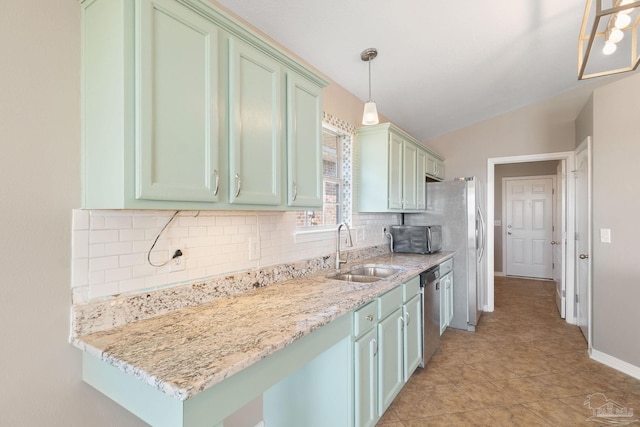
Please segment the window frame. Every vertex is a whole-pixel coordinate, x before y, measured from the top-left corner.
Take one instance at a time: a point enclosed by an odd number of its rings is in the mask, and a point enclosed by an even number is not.
[[[295,232],[296,242],[303,241],[313,241],[323,239],[327,237],[320,235],[330,232],[334,232],[339,223],[344,222],[351,224],[351,210],[346,207],[351,205],[352,201],[348,197],[353,193],[345,187],[352,185],[345,178],[345,173],[352,161],[352,154],[349,150],[345,150],[345,144],[347,141],[352,142],[354,136],[324,121],[322,122],[322,132],[336,136],[339,140],[336,148],[338,160],[338,177],[326,177],[323,172],[323,208],[315,210],[325,212],[325,187],[326,183],[335,183],[339,184],[340,190],[340,200],[338,204],[339,209],[338,224],[306,225],[296,226]],[[296,223],[299,212],[309,212],[309,209],[300,211],[296,211]],[[323,154],[325,149],[323,143]]]

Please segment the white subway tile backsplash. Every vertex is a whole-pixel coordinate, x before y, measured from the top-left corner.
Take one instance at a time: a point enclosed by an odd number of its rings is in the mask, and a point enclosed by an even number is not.
[[[73,210],[72,217],[72,228],[74,231],[81,230],[89,230],[89,211],[77,209],[78,210]]]
[[[147,262],[147,254],[158,234],[175,211],[96,211],[74,210],[73,215],[72,286],[74,304],[83,304],[121,294],[139,293],[218,276],[333,254],[336,240],[332,232],[320,240],[295,242],[296,212],[240,212],[234,211],[180,212],[159,238],[151,254],[152,263],[160,264],[169,260],[174,251],[179,248],[183,251],[185,270],[170,272],[169,266],[153,267]],[[354,214],[350,225],[365,228],[365,239],[354,244],[358,248],[387,244],[380,231],[382,226],[399,223],[399,216],[392,214]],[[249,242],[258,238],[260,256],[258,260],[249,260]]]
[[[118,268],[118,256],[103,256],[101,257],[89,258],[89,272],[97,272],[106,270],[111,269]]]
[[[119,240],[119,234],[118,230],[113,230],[93,229],[92,227],[90,235],[89,243],[93,244],[98,243],[102,243],[115,242]]]

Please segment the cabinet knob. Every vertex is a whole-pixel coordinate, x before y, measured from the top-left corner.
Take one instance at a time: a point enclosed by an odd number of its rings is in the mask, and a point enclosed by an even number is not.
[[[366,316],[366,320],[371,321],[373,321],[373,315],[370,314]]]
[[[587,259],[590,257],[586,254],[580,254],[579,257],[580,259],[585,260],[583,259]]]
[[[241,189],[241,181],[240,176],[237,172],[235,175],[235,177],[237,184],[237,189],[235,195],[235,197],[238,197],[240,193]]]

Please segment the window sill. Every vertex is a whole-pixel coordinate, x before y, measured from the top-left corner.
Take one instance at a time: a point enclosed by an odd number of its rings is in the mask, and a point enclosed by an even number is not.
[[[321,227],[313,227],[301,228],[297,229],[294,233],[294,239],[295,243],[300,243],[313,242],[327,240],[331,238],[335,235],[336,231],[336,226],[325,226]]]

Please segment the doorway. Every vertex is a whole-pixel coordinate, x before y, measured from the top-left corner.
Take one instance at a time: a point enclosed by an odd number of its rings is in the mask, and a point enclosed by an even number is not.
[[[575,162],[575,152],[560,152],[558,153],[551,153],[495,158],[489,158],[487,164],[487,223],[496,225],[501,222],[496,222],[495,207],[495,186],[496,166],[506,164],[519,164],[533,162],[539,162],[556,160],[561,162],[564,171],[573,171]],[[564,206],[564,215],[566,219],[566,230],[562,238],[561,250],[565,253],[561,256],[565,260],[564,267],[565,273],[562,282],[563,290],[562,295],[574,295],[574,266],[575,240],[566,238],[575,234],[574,211],[575,186],[573,180],[566,180],[566,196]],[[487,272],[486,276],[487,292],[486,311],[493,311],[495,306],[494,293],[494,284],[495,258],[494,254],[495,240],[494,233],[488,232],[487,237]],[[575,325],[575,304],[567,303],[565,308],[567,322]]]
[[[554,210],[555,176],[544,175],[536,176],[503,178],[502,204],[503,208],[502,217],[506,223],[502,233],[503,245],[503,263],[506,275],[542,279],[552,279],[555,265],[553,261],[553,252]],[[557,165],[552,161],[551,168],[556,169]]]

